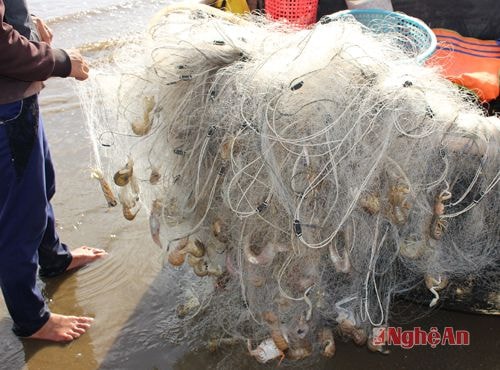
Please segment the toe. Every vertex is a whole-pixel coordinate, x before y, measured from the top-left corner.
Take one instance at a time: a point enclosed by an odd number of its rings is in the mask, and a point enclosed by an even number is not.
[[[89,329],[92,326],[88,323],[77,323],[76,326],[77,327],[85,331]]]
[[[71,341],[76,338],[73,337],[73,336],[68,333],[63,333],[61,336],[60,341],[66,342]]]
[[[72,339],[76,339],[79,338],[81,334],[73,330],[69,330],[67,333],[68,335],[72,337]]]
[[[81,335],[85,333],[86,331],[86,329],[78,325],[75,325],[72,329],[72,331],[77,333]]]
[[[75,317],[77,323],[82,324],[90,324],[94,319],[90,317]]]

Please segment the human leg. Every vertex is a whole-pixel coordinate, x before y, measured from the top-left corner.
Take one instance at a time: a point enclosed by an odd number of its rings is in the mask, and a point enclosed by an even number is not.
[[[39,256],[40,276],[48,277],[57,276],[65,271],[71,262],[72,258],[67,246],[60,242],[56,229],[54,213],[50,202],[55,193],[55,173],[50,153],[43,126],[43,122],[40,116],[39,123],[41,130],[41,146],[43,157],[45,173],[45,190],[47,198],[47,226],[38,250]]]
[[[58,235],[56,229],[54,215],[50,201],[47,205],[47,225],[42,240],[38,249],[40,270],[39,273],[41,277],[51,277],[56,276],[66,271],[72,260],[72,256],[66,244],[61,243]]]
[[[46,204],[43,160],[40,143],[38,139],[38,112],[35,97],[11,104],[0,105],[0,172],[3,178],[0,182],[0,250],[0,285],[10,314],[14,321],[14,332],[20,336],[30,336],[46,323],[50,315],[39,288],[36,284],[36,275],[38,267],[38,247],[42,239],[46,225]]]
[[[64,316],[50,313],[46,305],[40,290],[36,284],[36,275],[38,267],[38,251],[44,237],[47,224],[49,205],[46,189],[42,128],[38,123],[38,105],[35,96],[16,103],[0,105],[0,171],[2,178],[0,185],[0,284],[8,310],[14,322],[13,330],[18,336],[57,341],[67,341],[77,338],[89,328],[92,319],[85,317]]]

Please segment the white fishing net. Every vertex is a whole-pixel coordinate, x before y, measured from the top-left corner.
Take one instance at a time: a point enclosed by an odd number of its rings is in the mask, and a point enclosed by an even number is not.
[[[261,363],[284,355],[288,362],[319,353],[330,357],[334,351],[332,332],[364,345],[373,328],[389,324],[391,303],[397,295],[408,295],[424,281],[429,290],[427,304],[435,305],[447,283],[498,264],[499,230],[499,120],[485,117],[481,110],[434,70],[417,64],[410,40],[401,38],[399,30],[376,35],[352,19],[334,20],[326,18],[311,29],[300,30],[256,16],[239,18],[204,7],[176,6],[157,15],[145,37],[116,48],[111,62],[101,65],[80,91],[95,152],[95,176],[100,179],[111,205],[116,192],[125,217],[132,220],[136,212],[149,215],[152,238],[166,251],[172,286],[182,286],[171,331],[173,338],[181,327],[190,327],[176,337],[197,346],[210,339],[212,348],[241,341]],[[367,341],[372,350],[383,350]]]

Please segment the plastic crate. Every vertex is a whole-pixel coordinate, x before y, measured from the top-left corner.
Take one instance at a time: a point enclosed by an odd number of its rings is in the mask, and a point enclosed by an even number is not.
[[[265,11],[267,15],[276,20],[287,20],[292,23],[303,26],[307,26],[316,22],[318,4],[318,0],[265,0]]]
[[[359,22],[374,32],[379,33],[397,32],[403,36],[400,40],[401,46],[416,56],[417,61],[422,63],[433,54],[436,48],[436,36],[428,26],[420,20],[401,13],[393,12],[377,9],[357,9],[353,10],[348,10],[335,13],[324,18],[331,20],[352,16]]]

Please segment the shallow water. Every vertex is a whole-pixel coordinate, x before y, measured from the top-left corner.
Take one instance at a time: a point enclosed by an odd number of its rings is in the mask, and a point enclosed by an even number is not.
[[[124,220],[119,209],[108,209],[96,181],[90,178],[91,149],[79,103],[70,81],[55,79],[48,82],[41,96],[41,104],[47,132],[57,170],[58,191],[53,202],[61,238],[72,247],[84,244],[98,246],[107,250],[110,254],[107,258],[70,275],[41,282],[51,310],[55,312],[96,317],[94,324],[87,334],[69,345],[49,344],[26,340],[20,341],[10,332],[11,322],[2,299],[0,297],[0,369],[60,370],[73,369],[204,369],[217,367],[247,369],[271,368],[277,365],[261,366],[246,355],[243,345],[225,349],[215,355],[203,350],[192,352],[182,345],[170,344],[168,327],[176,298],[166,282],[169,277],[168,268],[163,268],[160,251],[150,238],[144,212],[133,223]],[[499,318],[440,311],[406,327],[420,326],[427,330],[433,326],[448,326],[471,331],[471,347],[414,348],[410,350],[395,349],[387,356],[370,353],[365,347],[359,348],[350,343],[337,343],[337,354],[332,360],[296,365],[300,368],[319,369],[399,368],[404,369],[450,368],[457,369],[500,369],[500,357],[495,350],[500,347]],[[142,28],[151,14],[162,6],[162,2],[153,0],[131,1],[107,0],[81,2],[57,0],[33,0],[32,12],[49,19],[49,23],[55,32],[55,46],[70,47],[122,36],[122,29],[126,28],[129,34]],[[400,316],[403,322],[406,315],[403,311]]]

